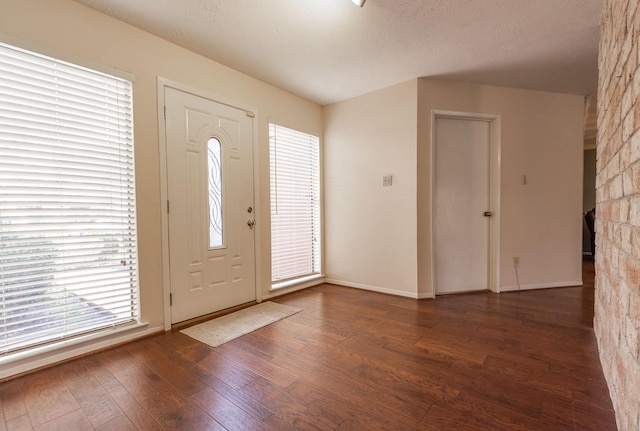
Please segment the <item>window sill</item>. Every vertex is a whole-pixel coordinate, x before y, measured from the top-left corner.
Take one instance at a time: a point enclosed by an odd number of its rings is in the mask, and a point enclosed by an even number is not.
[[[301,277],[272,284],[269,294],[264,296],[263,299],[268,299],[298,290],[324,283],[326,277],[322,274],[314,274],[305,277]]]
[[[112,328],[103,330],[77,337],[50,343],[44,345],[10,353],[0,356],[0,380],[19,374],[47,366],[119,344],[163,331],[163,327],[151,327],[146,323],[132,323]]]

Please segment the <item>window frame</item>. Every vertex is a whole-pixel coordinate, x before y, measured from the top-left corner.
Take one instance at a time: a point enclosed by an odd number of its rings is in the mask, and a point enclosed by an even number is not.
[[[299,128],[293,128],[282,124],[276,121],[270,120],[268,124],[269,129],[269,160],[270,190],[269,199],[271,208],[270,212],[271,220],[270,226],[271,232],[271,291],[314,281],[324,278],[323,239],[323,209],[322,186],[322,144],[319,134],[310,133]],[[314,186],[316,190],[313,197],[316,207],[312,208],[314,228],[312,227],[313,241],[311,254],[316,263],[311,268],[311,272],[300,273],[287,277],[274,279],[274,215],[275,211],[274,204],[274,151],[277,138],[273,132],[278,130],[299,135],[300,139],[308,139],[315,140],[315,153],[311,158],[315,157],[315,163],[313,175],[316,182]]]
[[[0,43],[11,49],[67,65],[75,70],[84,70],[94,74],[107,75],[112,78],[129,82],[130,105],[130,152],[131,180],[127,183],[131,189],[130,200],[133,204],[132,212],[133,226],[133,233],[128,228],[129,234],[121,238],[133,239],[135,256],[132,261],[135,268],[130,271],[129,284],[133,285],[132,293],[135,297],[134,302],[135,306],[131,308],[135,313],[135,317],[126,322],[101,328],[77,332],[67,337],[49,340],[41,344],[33,344],[27,347],[2,353],[0,357],[0,365],[21,362],[17,369],[22,370],[29,367],[24,360],[28,358],[37,358],[36,363],[49,363],[44,357],[53,356],[59,358],[67,355],[60,351],[90,351],[89,343],[107,337],[121,340],[131,336],[131,331],[138,332],[141,328],[146,328],[147,324],[141,322],[140,291],[138,260],[139,248],[137,233],[137,201],[135,193],[135,168],[133,126],[134,125],[133,100],[134,75],[118,69],[98,65],[89,61],[82,60],[41,47],[35,47],[23,41],[0,34]],[[1,372],[0,377],[10,375],[11,371]]]

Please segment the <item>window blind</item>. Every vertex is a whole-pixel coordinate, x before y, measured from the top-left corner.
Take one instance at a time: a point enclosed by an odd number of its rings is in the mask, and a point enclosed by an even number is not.
[[[319,139],[315,136],[274,124],[270,124],[270,179],[272,282],[292,279],[320,273],[321,242],[320,225],[320,186],[319,163]]]
[[[129,81],[0,43],[0,308],[0,354],[138,320],[138,288],[133,146],[132,85]]]

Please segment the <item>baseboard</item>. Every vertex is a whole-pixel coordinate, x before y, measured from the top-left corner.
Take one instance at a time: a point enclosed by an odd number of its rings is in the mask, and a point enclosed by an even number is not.
[[[370,291],[392,295],[406,297],[416,299],[432,298],[432,296],[423,295],[419,295],[414,293],[404,291],[400,291],[392,289],[376,286],[333,279],[326,279],[325,281],[326,283],[355,288]]]
[[[523,290],[531,290],[546,289],[564,287],[576,287],[583,286],[583,282],[582,280],[576,281],[560,282],[544,284],[529,284],[517,286],[500,286],[500,292],[505,292]]]

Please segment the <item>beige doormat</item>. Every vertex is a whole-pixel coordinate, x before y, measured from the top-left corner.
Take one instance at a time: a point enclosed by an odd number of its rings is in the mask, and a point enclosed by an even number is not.
[[[264,302],[212,320],[181,330],[180,332],[213,347],[218,346],[262,327],[270,324],[302,311],[301,309],[273,302]]]

